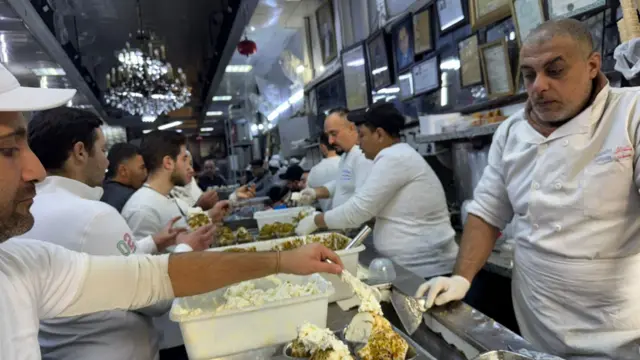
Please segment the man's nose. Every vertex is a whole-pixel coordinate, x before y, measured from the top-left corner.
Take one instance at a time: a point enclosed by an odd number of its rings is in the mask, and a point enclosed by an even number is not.
[[[46,172],[42,164],[35,154],[29,148],[23,152],[23,157],[21,160],[22,164],[22,177],[23,181],[28,182],[38,182],[43,181],[46,176]]]
[[[536,93],[540,94],[543,92],[548,90],[549,86],[549,82],[547,77],[543,75],[536,75],[535,79],[532,85],[532,90]]]

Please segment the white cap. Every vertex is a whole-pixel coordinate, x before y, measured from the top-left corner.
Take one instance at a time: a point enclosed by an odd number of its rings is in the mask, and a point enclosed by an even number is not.
[[[269,161],[268,165],[271,167],[275,167],[279,168],[280,166],[280,162],[277,160],[273,160],[273,159]]]
[[[289,162],[292,165],[296,165],[300,163],[300,161],[296,158],[291,158]]]
[[[14,75],[10,72],[0,63],[0,112],[27,111],[36,111],[49,109],[61,106],[67,103],[76,93],[76,89],[56,89],[25,87],[21,87]]]

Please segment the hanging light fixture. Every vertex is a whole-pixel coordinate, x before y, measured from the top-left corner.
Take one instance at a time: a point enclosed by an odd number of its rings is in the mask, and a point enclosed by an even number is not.
[[[135,37],[138,47],[132,47],[128,41],[125,47],[116,53],[118,64],[106,76],[107,90],[104,96],[105,101],[110,105],[135,115],[146,116],[158,116],[183,107],[191,99],[191,91],[187,83],[185,73],[179,68],[174,71],[170,63],[166,61],[166,50],[164,45],[159,45],[153,34],[146,32],[143,28],[140,0],[137,0],[137,6],[139,27]]]

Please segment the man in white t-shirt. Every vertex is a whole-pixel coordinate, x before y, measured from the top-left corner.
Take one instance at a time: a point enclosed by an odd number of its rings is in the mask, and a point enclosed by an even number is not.
[[[126,222],[114,207],[99,200],[103,193],[101,186],[109,163],[106,156],[106,141],[101,129],[102,121],[92,112],[74,108],[61,107],[36,113],[29,123],[29,145],[50,175],[43,181],[36,185],[37,195],[31,208],[35,221],[34,227],[21,237],[44,240],[68,249],[93,255],[123,255],[156,253],[175,243],[175,235],[163,236],[162,228],[146,237],[135,238]],[[91,315],[43,321],[40,328],[39,341],[44,359],[69,360],[81,358],[102,359],[152,359],[157,357],[158,341],[151,319],[168,311],[168,304],[159,306],[146,308],[135,312],[118,310]],[[196,239],[186,238],[191,248],[204,248]]]
[[[205,293],[239,282],[278,273],[287,273],[305,275],[320,272],[339,274],[343,268],[339,256],[319,244],[310,245],[291,251],[235,254],[207,252],[152,256],[94,256],[69,250],[53,244],[29,239],[10,239],[31,230],[35,221],[30,211],[36,192],[36,183],[43,181],[46,174],[42,164],[28,146],[26,124],[22,112],[38,111],[63,105],[74,96],[76,90],[20,87],[18,80],[0,64],[0,320],[0,359],[40,359],[40,350],[37,339],[40,320],[82,315],[114,309],[130,310],[138,309],[175,298]],[[163,236],[177,232],[175,228],[166,230]],[[61,226],[73,224],[74,219],[67,219]],[[326,258],[339,265],[327,263]]]
[[[144,136],[140,146],[140,150],[148,170],[148,178],[146,183],[132,195],[123,208],[122,214],[136,237],[144,237],[159,231],[167,222],[176,217],[182,218],[176,223],[181,226],[187,226],[184,219],[191,205],[178,198],[171,195],[171,190],[178,186],[185,186],[188,182],[188,172],[191,167],[186,147],[186,136],[172,131],[154,131]],[[187,358],[178,324],[170,320],[168,313],[153,320],[161,336],[160,353],[160,359],[174,359]],[[208,212],[214,223],[221,220],[228,205],[228,201],[220,201]]]
[[[338,177],[320,187],[314,188],[307,188],[301,192],[302,198],[300,202],[310,204],[318,199],[332,199],[332,207],[336,207],[341,205],[354,195],[358,189],[363,185],[371,170],[372,165],[372,161],[367,159],[358,145],[358,133],[355,125],[347,119],[348,110],[340,108],[331,111],[325,120],[324,131],[327,135],[329,144],[335,146],[338,151],[344,151],[340,159]]]
[[[320,137],[319,146],[323,156],[323,158],[320,163],[311,168],[307,180],[307,187],[314,188],[320,187],[334,180],[338,177],[339,170],[340,156],[338,155],[335,147],[329,143],[328,137],[324,132]],[[322,210],[325,211],[331,209],[331,199],[319,199],[318,202]]]

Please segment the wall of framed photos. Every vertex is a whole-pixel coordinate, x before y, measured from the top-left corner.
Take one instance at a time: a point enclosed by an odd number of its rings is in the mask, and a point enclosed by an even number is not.
[[[547,19],[570,17],[583,21],[590,29],[597,49],[603,56],[603,69],[605,73],[613,71],[613,51],[620,41],[616,23],[622,16],[617,1],[597,0],[438,0],[401,3],[389,0],[383,13],[396,15],[381,26],[375,22],[380,16],[371,13],[373,4],[380,10],[381,0],[369,0],[367,13],[370,32],[366,39],[342,46],[337,57],[341,63],[345,105],[356,110],[377,101],[396,101],[408,114],[421,114],[472,110],[481,111],[484,103],[489,109],[499,102],[512,102],[524,99],[524,88],[519,71],[518,56],[521,40],[534,28]],[[404,6],[410,9],[402,13],[397,12]],[[318,98],[316,104],[324,101]]]

